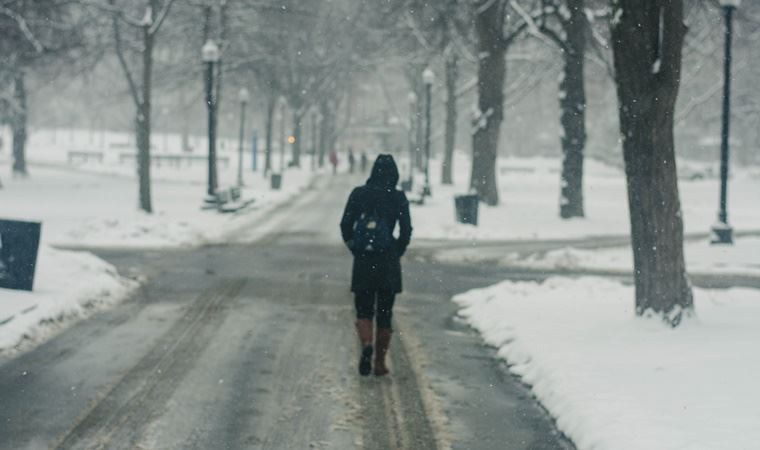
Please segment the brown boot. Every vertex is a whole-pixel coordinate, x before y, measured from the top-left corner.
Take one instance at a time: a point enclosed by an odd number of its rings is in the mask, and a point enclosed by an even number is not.
[[[369,375],[372,369],[372,360],[373,348],[372,344],[373,338],[373,324],[372,320],[366,319],[357,319],[356,324],[357,332],[362,350],[359,363],[359,371],[360,375],[365,376]]]
[[[388,374],[389,372],[385,364],[385,358],[388,350],[392,332],[391,328],[378,328],[376,338],[375,345],[376,349],[374,375],[381,376]]]

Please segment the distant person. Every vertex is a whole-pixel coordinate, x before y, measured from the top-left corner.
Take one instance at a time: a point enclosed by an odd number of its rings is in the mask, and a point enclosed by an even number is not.
[[[392,155],[379,155],[373,166],[371,174],[365,185],[355,188],[349,197],[340,225],[343,240],[354,257],[352,273],[351,290],[355,295],[356,327],[361,347],[361,355],[358,368],[361,376],[368,376],[373,370],[372,356],[374,351],[374,375],[381,376],[388,373],[385,361],[392,333],[392,310],[396,295],[402,291],[402,276],[400,259],[409,245],[412,231],[409,204],[404,193],[396,189],[400,174]],[[394,230],[398,222],[400,231],[398,238],[394,238]],[[377,327],[373,345],[373,317]]]
[[[368,162],[368,158],[366,152],[367,151],[362,151],[360,158],[360,169],[362,174],[366,173]]]
[[[349,147],[348,156],[349,169],[349,173],[353,174],[354,172],[356,160],[354,155],[353,148]]]
[[[335,150],[331,150],[329,157],[330,164],[332,165],[333,170],[333,174],[337,174],[337,167],[339,162],[337,153]]]

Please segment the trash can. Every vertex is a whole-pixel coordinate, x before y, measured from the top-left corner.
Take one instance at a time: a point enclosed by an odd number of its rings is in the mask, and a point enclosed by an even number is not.
[[[241,188],[239,187],[231,187],[230,190],[230,197],[232,201],[236,201],[240,200],[241,196]]]
[[[456,218],[459,223],[468,224],[477,226],[478,222],[478,217],[479,199],[477,194],[470,194],[468,195],[461,195],[455,197]]]
[[[281,188],[282,180],[282,175],[280,174],[272,174],[271,177],[271,189],[275,190],[279,190]]]
[[[0,288],[32,291],[39,244],[41,223],[6,220],[0,220]]]

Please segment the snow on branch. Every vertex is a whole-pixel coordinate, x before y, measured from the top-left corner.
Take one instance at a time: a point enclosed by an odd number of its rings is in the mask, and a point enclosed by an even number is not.
[[[472,111],[472,122],[471,134],[473,135],[477,134],[481,130],[486,129],[488,124],[489,119],[493,114],[493,109],[489,108],[485,113],[480,110],[479,106],[475,105]]]
[[[527,13],[515,0],[510,0],[509,4],[517,13],[522,19],[519,25],[512,32],[505,35],[502,40],[505,46],[510,46],[518,36],[519,37],[526,29],[531,30],[531,34],[540,35],[540,33],[536,24],[536,20],[542,16],[543,12],[540,7],[539,10],[531,14]]]

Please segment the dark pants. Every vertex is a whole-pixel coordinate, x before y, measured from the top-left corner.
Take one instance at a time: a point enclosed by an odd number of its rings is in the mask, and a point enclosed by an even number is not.
[[[355,303],[357,319],[366,319],[371,320],[376,316],[376,320],[377,328],[391,328],[392,310],[395,299],[395,294],[390,292],[378,291],[363,291],[355,293]]]

